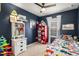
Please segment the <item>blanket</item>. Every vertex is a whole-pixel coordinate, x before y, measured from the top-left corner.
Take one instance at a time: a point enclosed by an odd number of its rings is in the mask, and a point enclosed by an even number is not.
[[[44,54],[46,56],[78,56],[79,54],[79,48],[75,41],[72,42],[63,40],[64,39],[55,39],[55,41],[51,44],[48,45]]]

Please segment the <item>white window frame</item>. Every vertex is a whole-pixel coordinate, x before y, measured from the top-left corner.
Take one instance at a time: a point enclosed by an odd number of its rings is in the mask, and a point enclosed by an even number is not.
[[[55,18],[49,17],[47,17],[48,24],[49,32],[48,36],[49,35],[48,43],[50,44],[51,42],[51,37],[58,38],[59,38],[60,34],[61,21],[61,15],[56,16]],[[56,36],[51,35],[51,30],[50,32],[51,28],[55,28],[53,27],[51,27],[51,22],[57,22],[57,31]]]

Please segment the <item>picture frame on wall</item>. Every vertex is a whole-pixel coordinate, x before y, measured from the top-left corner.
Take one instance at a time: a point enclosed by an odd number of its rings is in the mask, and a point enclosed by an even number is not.
[[[36,23],[36,21],[32,19],[30,19],[30,28],[31,28],[35,27]]]
[[[62,26],[62,30],[74,30],[74,24],[65,24],[63,25]]]

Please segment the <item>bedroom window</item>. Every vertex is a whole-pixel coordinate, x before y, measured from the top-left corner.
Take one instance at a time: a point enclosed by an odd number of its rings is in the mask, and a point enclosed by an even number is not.
[[[58,16],[54,18],[51,17],[47,17],[48,25],[49,30],[48,28],[49,32],[49,42],[50,44],[53,39],[51,38],[58,38],[60,36],[60,32],[61,20],[61,15],[58,15]]]

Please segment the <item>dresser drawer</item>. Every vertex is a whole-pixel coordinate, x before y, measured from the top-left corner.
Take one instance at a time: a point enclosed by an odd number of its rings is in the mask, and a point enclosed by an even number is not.
[[[24,44],[20,44],[15,46],[15,50],[17,50],[23,48],[25,49],[26,48],[26,44],[22,43]]]
[[[14,54],[16,55],[20,55],[19,54],[25,51],[22,47],[21,49],[17,50],[16,49]]]
[[[16,42],[16,45],[21,45],[24,44],[22,45],[26,44],[26,40],[21,40],[18,42]]]
[[[16,40],[12,40],[12,45],[14,46],[22,44],[27,44],[26,41],[26,39],[20,39]]]
[[[24,45],[20,45],[15,47],[15,51],[16,55],[17,55],[23,52],[24,51],[26,51],[26,46]]]
[[[14,54],[17,55],[23,52],[24,51],[26,51],[26,47],[27,43],[26,44],[26,39],[17,39],[19,40],[15,39],[17,40],[12,40],[12,43]]]

